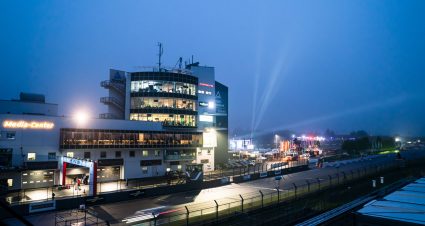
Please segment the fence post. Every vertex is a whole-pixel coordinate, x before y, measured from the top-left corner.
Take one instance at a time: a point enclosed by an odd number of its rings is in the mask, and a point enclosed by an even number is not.
[[[316,178],[316,179],[318,183],[318,188],[320,192],[321,189],[321,183],[319,178]]]
[[[295,190],[294,189],[295,194],[295,198],[297,198],[297,187],[295,183],[293,183],[294,188]]]
[[[264,205],[264,195],[260,189],[259,191],[261,195],[261,206],[263,209]]]
[[[277,205],[280,201],[280,191],[279,187],[276,188],[278,196]]]
[[[185,206],[186,212],[187,212],[186,217],[186,225],[188,226],[189,224],[189,210],[187,206]]]
[[[242,196],[242,195],[239,194],[239,195],[241,199],[241,212],[244,212],[244,200]]]
[[[218,208],[219,208],[218,204],[216,200],[214,200],[214,201],[216,205],[216,221],[218,221]]]
[[[308,179],[306,180],[308,187],[308,192],[310,192],[310,184]]]

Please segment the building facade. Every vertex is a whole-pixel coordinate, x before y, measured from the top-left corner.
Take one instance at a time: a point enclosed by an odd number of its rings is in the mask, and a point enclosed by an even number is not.
[[[96,118],[89,118],[84,123],[73,117],[57,116],[57,105],[45,103],[43,95],[22,94],[20,100],[0,101],[0,185],[8,190],[46,187],[61,184],[60,159],[63,156],[97,162],[97,182],[163,176],[169,171],[185,170],[187,164],[198,163],[204,164],[204,170],[214,170],[216,164],[221,161],[226,161],[227,149],[227,86],[215,83],[214,68],[191,65],[184,70],[170,71],[160,70],[154,71],[128,72],[111,69],[109,79],[101,82],[101,86],[108,89],[108,97],[102,97],[100,101],[107,105],[107,112]],[[72,183],[72,178],[87,175],[89,169],[71,164],[67,166],[65,183]]]

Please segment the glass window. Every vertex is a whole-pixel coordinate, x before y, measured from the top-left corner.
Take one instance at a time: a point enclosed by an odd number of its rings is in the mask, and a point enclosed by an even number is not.
[[[8,139],[15,139],[15,134],[17,133],[13,132],[7,132],[6,137]]]
[[[142,169],[142,174],[147,174],[148,172],[148,167],[147,166],[143,166]]]
[[[156,157],[160,156],[160,150],[156,150],[155,149],[154,154]]]
[[[32,161],[36,160],[36,153],[28,153],[27,158],[28,161]]]
[[[90,159],[91,157],[91,152],[84,152],[84,159]]]
[[[145,157],[149,156],[149,154],[148,150],[143,150],[142,152],[142,156]]]
[[[129,151],[129,156],[131,157],[135,157],[135,151]]]
[[[49,152],[48,155],[48,159],[51,160],[55,160],[56,158],[56,152]]]
[[[106,151],[102,151],[100,154],[100,158],[106,158]]]
[[[116,158],[120,158],[121,156],[121,151],[117,151],[116,150],[115,155]]]
[[[132,92],[142,92],[161,93],[159,92],[176,93],[190,95],[196,95],[196,85],[183,82],[166,81],[154,80],[143,80],[141,81],[132,81],[130,85],[131,91]]]
[[[74,157],[74,152],[67,152],[66,155],[67,157],[72,158]]]
[[[13,179],[7,179],[7,183],[8,187],[12,187],[13,185]]]

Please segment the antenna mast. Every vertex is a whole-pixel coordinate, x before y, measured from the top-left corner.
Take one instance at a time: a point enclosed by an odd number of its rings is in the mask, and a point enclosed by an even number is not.
[[[162,58],[163,50],[162,43],[158,42],[159,52],[158,57],[159,55],[158,67],[160,73],[161,70],[161,56]]]

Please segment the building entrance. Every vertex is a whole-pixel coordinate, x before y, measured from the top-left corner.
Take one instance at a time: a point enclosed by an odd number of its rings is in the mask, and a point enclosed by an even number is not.
[[[61,185],[66,185],[67,177],[67,164],[71,164],[84,167],[89,168],[89,171],[88,178],[77,178],[81,180],[80,183],[84,183],[84,179],[85,181],[86,179],[89,186],[89,196],[95,196],[97,191],[97,162],[92,161],[73,158],[62,156],[60,159],[60,163],[61,181]]]

